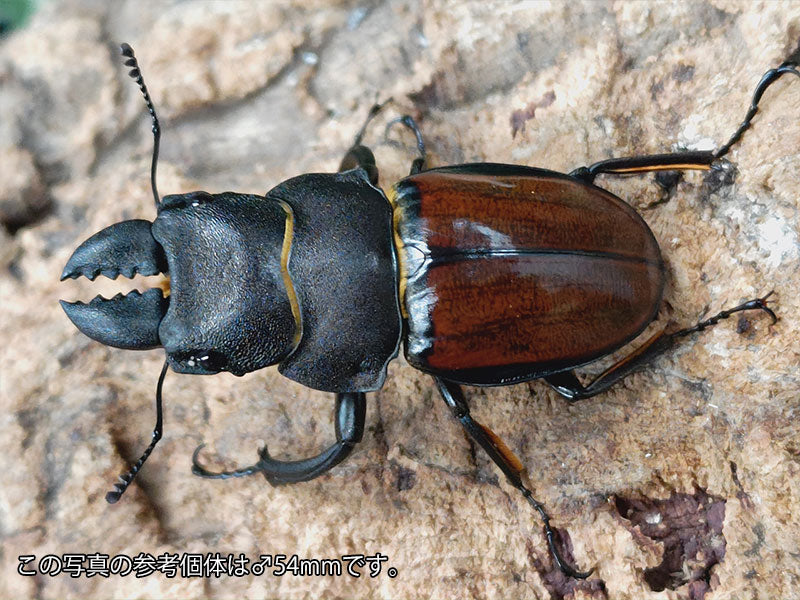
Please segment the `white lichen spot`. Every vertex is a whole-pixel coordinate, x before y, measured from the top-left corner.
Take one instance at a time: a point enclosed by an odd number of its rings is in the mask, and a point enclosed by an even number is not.
[[[707,118],[700,115],[692,115],[687,120],[683,129],[679,134],[679,140],[682,146],[689,150],[704,151],[710,151],[716,149],[717,145],[716,141],[707,137],[702,137],[701,131],[703,131],[702,124],[706,122]]]
[[[721,357],[726,358],[730,356],[730,348],[726,344],[720,343],[710,343],[706,345],[706,350],[712,355]],[[727,367],[727,361],[722,365]]]
[[[269,36],[262,33],[253,36],[246,40],[235,45],[235,49],[238,54],[242,55],[265,48],[269,40]]]
[[[614,137],[615,133],[615,129],[614,124],[612,120],[606,117],[601,117],[595,121],[596,123],[601,129],[604,135],[608,137]]]
[[[798,252],[798,241],[796,233],[778,216],[770,215],[758,227],[758,242],[760,250],[765,253],[767,266],[775,268],[787,260],[796,260]]]
[[[650,513],[645,518],[646,522],[652,525],[659,525],[662,521],[662,515],[659,513]]]
[[[723,208],[725,216],[731,220],[737,223],[745,222],[748,218],[742,209],[732,204],[724,204]]]
[[[347,20],[347,29],[351,31],[356,29],[362,22],[368,13],[367,9],[364,7],[357,7],[348,15]]]

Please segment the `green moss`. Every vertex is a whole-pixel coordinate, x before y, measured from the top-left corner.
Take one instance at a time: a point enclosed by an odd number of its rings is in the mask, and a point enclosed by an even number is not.
[[[19,27],[23,26],[36,7],[37,0],[0,0],[0,35],[6,34],[10,31]]]

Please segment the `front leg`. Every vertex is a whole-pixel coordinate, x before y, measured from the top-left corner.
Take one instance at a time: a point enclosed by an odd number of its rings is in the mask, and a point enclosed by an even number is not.
[[[282,461],[271,458],[266,446],[259,450],[259,461],[253,465],[229,471],[213,472],[209,471],[199,464],[198,457],[203,445],[199,446],[194,453],[192,471],[195,475],[206,478],[219,479],[247,476],[260,472],[264,474],[269,483],[274,486],[311,480],[325,473],[347,458],[357,443],[361,441],[364,429],[366,410],[366,398],[363,392],[336,393],[335,418],[336,443],[312,458],[293,461]]]

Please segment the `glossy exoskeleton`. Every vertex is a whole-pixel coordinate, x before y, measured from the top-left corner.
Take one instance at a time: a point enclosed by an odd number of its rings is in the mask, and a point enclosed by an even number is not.
[[[737,312],[758,309],[777,319],[763,297],[750,300],[685,329],[658,333],[585,386],[573,370],[616,351],[638,336],[657,316],[666,274],[659,247],[647,224],[626,202],[593,184],[596,175],[652,171],[715,168],[750,125],[764,90],[784,73],[796,74],[799,52],[761,78],[744,121],[727,143],[714,152],[688,152],[607,160],[564,174],[531,167],[483,163],[425,169],[425,150],[420,132],[409,116],[395,120],[415,133],[419,152],[409,175],[384,192],[377,187],[378,173],[372,152],[360,143],[368,122],[382,107],[376,104],[336,174],[305,174],[283,182],[265,195],[195,192],[159,197],[155,182],[160,126],[131,47],[124,43],[122,53],[145,98],[153,122],[154,144],[151,179],[157,214],[155,221],[131,220],[112,225],[86,240],[69,259],[61,278],[169,274],[170,294],[164,298],[160,289],[82,303],[61,303],[70,319],[86,335],[105,344],[126,349],[165,348],[166,358],[156,391],[157,420],[151,445],[106,499],[113,504],[122,495],[162,435],[162,385],[168,366],[178,373],[211,374],[228,371],[238,376],[276,363],[281,374],[308,387],[335,393],[335,443],[314,458],[279,462],[262,449],[257,463],[234,471],[211,472],[200,465],[195,451],[193,473],[204,477],[223,478],[263,473],[272,485],[309,480],[324,473],[348,456],[363,434],[366,410],[365,393],[382,388],[388,364],[403,343],[407,362],[433,376],[443,399],[465,428],[541,516],[553,560],[568,576],[587,577],[560,558],[546,511],[522,482],[523,464],[492,431],[472,418],[460,385],[499,386],[540,378],[571,401],[600,393],[684,337],[707,328]]]

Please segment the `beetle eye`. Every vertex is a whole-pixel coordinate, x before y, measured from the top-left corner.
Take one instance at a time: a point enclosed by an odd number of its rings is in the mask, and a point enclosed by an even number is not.
[[[227,357],[218,351],[210,350],[200,356],[201,366],[210,371],[217,372],[227,370]]]
[[[216,373],[227,370],[228,361],[226,355],[214,350],[197,350],[189,352],[175,353],[171,357],[173,365],[178,372],[199,374],[210,373]]]

